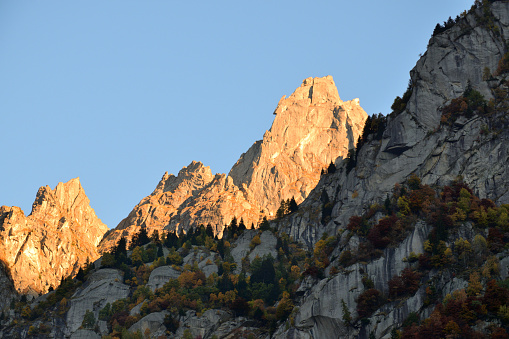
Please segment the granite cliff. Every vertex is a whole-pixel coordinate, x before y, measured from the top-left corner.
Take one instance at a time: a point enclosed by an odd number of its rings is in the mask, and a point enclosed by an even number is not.
[[[506,51],[506,42],[509,37],[509,7],[506,2],[497,1],[488,6],[471,10],[468,15],[461,16],[453,26],[431,38],[427,50],[410,73],[411,79],[404,108],[387,116],[382,137],[376,138],[372,134],[357,152],[356,165],[352,170],[348,170],[346,160],[331,177],[324,178],[304,204],[301,213],[290,218],[282,229],[293,237],[313,246],[323,233],[335,234],[346,227],[351,216],[362,212],[375,202],[382,202],[392,191],[394,184],[401,183],[415,173],[426,185],[446,185],[460,175],[469,186],[482,198],[488,198],[500,204],[509,202],[509,153],[507,127],[507,73],[498,71],[499,63],[503,64]],[[483,96],[489,114],[470,114],[458,116],[453,122],[447,120],[442,111],[455,99],[462,96],[469,85]],[[320,198],[325,190],[333,206],[330,220],[325,226],[312,213],[304,214],[307,210],[321,213],[322,202]],[[489,20],[490,26],[483,23]]]
[[[297,90],[287,98],[283,95],[274,112],[275,118],[271,129],[245,153],[241,156],[228,175],[222,174],[213,175],[209,168],[198,162],[194,162],[181,170],[177,176],[165,174],[151,195],[143,199],[117,227],[106,235],[100,246],[101,252],[112,247],[122,235],[128,238],[142,227],[146,227],[150,234],[153,230],[186,232],[192,227],[211,224],[215,233],[221,236],[223,227],[231,222],[233,218],[242,219],[247,226],[257,225],[264,216],[272,220],[282,201],[294,198],[298,204],[303,201],[319,181],[321,171],[331,163],[347,155],[349,149],[353,148],[362,130],[367,116],[357,99],[345,102],[340,99],[337,89],[331,76],[321,78],[307,78]]]
[[[26,217],[20,207],[0,206],[0,249],[1,259],[4,263],[12,278],[16,291],[23,294],[35,294],[46,293],[51,287],[56,288],[64,277],[77,273],[81,266],[98,258],[97,246],[103,235],[108,229],[95,214],[83,189],[78,178],[65,183],[59,183],[54,190],[47,186],[40,188],[33,204],[31,214]]]
[[[434,187],[448,185],[458,178],[478,196],[499,205],[509,204],[509,132],[507,70],[507,42],[509,38],[509,3],[500,1],[486,1],[474,5],[471,10],[434,34],[430,40],[427,50],[410,73],[411,79],[405,99],[395,100],[394,112],[378,123],[385,126],[382,135],[367,134],[362,146],[358,148],[354,159],[348,159],[339,165],[335,173],[324,176],[297,212],[278,223],[279,229],[312,248],[326,234],[343,234],[343,243],[336,248],[336,255],[340,256],[343,250],[358,250],[358,243],[347,228],[353,216],[365,215],[374,206],[381,206],[396,190],[395,185],[409,180],[414,175],[422,180],[422,184]],[[346,337],[386,337],[401,326],[409,316],[417,315],[417,319],[425,319],[433,313],[434,305],[429,306],[429,290],[421,287],[413,297],[379,308],[369,320],[348,324],[344,319],[345,314],[357,315],[359,297],[366,288],[362,281],[362,274],[368,276],[378,289],[387,295],[390,278],[399,275],[405,267],[413,267],[404,262],[409,256],[426,253],[422,245],[428,238],[430,226],[426,222],[416,223],[414,231],[399,245],[384,252],[381,258],[364,265],[349,267],[346,272],[319,282],[313,280],[302,292],[304,296],[295,317],[295,325],[288,330],[280,328],[278,338],[309,338],[331,333],[341,333]],[[464,292],[469,284],[468,275],[455,279],[451,270],[443,269],[431,272],[423,280],[434,281],[441,298]],[[454,250],[459,238],[474,243],[474,236],[489,237],[488,228],[472,230],[472,224],[466,223],[454,230],[445,243]],[[500,267],[500,280],[508,278],[506,253],[495,258]],[[339,303],[328,303],[331,295],[337,300],[344,300],[350,313]],[[470,107],[473,94],[480,99],[474,108]],[[330,205],[328,218],[324,220],[325,202]]]

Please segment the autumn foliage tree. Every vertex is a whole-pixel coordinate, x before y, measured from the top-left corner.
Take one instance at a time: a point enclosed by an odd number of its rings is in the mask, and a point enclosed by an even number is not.
[[[389,290],[389,296],[393,298],[401,297],[407,295],[412,295],[416,293],[419,288],[419,284],[421,276],[419,272],[411,270],[410,268],[405,268],[399,276],[394,277],[388,282]]]
[[[378,224],[375,225],[369,232],[367,238],[372,243],[375,248],[383,249],[391,243],[391,239],[390,235],[392,230],[395,228],[397,223],[399,219],[396,215],[393,215],[388,217],[381,219]]]
[[[357,300],[357,312],[360,318],[365,318],[369,316],[375,312],[379,308],[383,302],[383,298],[381,292],[374,288],[370,288],[372,289],[368,289],[361,294],[359,296]]]

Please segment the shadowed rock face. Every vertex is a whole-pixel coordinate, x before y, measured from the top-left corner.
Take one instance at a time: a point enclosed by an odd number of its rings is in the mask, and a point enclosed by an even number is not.
[[[122,283],[122,274],[119,270],[113,269],[102,269],[97,271],[88,279],[87,283],[76,291],[70,303],[70,307],[66,317],[67,329],[70,333],[75,332],[81,325],[87,310],[92,311],[97,320],[100,310],[105,307],[107,303],[112,304],[114,301],[125,298],[129,295],[129,286]]]
[[[448,185],[458,174],[479,195],[503,203],[509,203],[509,123],[507,110],[500,110],[489,117],[477,115],[458,118],[452,126],[440,125],[441,107],[462,93],[468,81],[488,99],[498,90],[509,90],[506,84],[509,74],[495,74],[488,82],[479,76],[479,69],[493,67],[502,56],[499,42],[509,36],[509,3],[496,2],[490,5],[500,36],[475,23],[477,12],[470,13],[455,26],[432,38],[427,52],[412,71],[413,92],[404,112],[390,117],[382,140],[367,139],[358,154],[357,166],[347,173],[345,163],[339,161],[337,171],[322,177],[316,186],[307,186],[307,180],[314,180],[315,171],[324,167],[334,158],[334,149],[340,157],[342,144],[330,148],[313,145],[335,145],[336,135],[328,130],[345,133],[348,146],[356,139],[355,119],[348,115],[358,107],[358,102],[341,103],[328,78],[306,80],[295,93],[279,102],[273,127],[242,156],[228,175],[214,175],[200,163],[194,162],[175,176],[166,174],[152,194],[141,201],[124,221],[101,244],[101,249],[112,243],[123,233],[128,236],[143,226],[151,229],[186,229],[199,223],[219,225],[216,232],[235,215],[248,222],[260,217],[260,208],[267,215],[274,212],[278,201],[294,195],[298,201],[304,199],[298,211],[277,221],[278,230],[311,246],[325,233],[336,234],[345,229],[351,214],[360,214],[371,204],[383,201],[394,186],[415,172],[425,184]],[[358,320],[357,301],[364,289],[363,277],[369,278],[376,288],[387,295],[390,279],[407,267],[415,267],[405,259],[422,253],[432,225],[420,219],[399,244],[385,249],[378,259],[356,263],[333,273],[332,267],[341,267],[341,252],[359,249],[359,237],[348,232],[343,232],[329,258],[331,263],[325,270],[326,279],[304,277],[296,293],[293,321],[281,322],[271,338],[325,338],[329,337],[366,338],[372,333],[376,338],[389,337],[392,329],[399,328],[412,311],[423,319],[428,318],[436,305],[428,303],[427,284],[422,284],[413,296],[388,301],[365,321]],[[95,318],[105,304],[129,296],[129,286],[121,283],[121,272],[112,268],[96,271],[73,296],[66,319],[66,335],[93,336],[90,332],[78,329],[87,310],[93,310]],[[180,338],[188,328],[196,336],[234,336],[249,321],[221,310],[209,309],[199,316],[192,310],[179,317],[181,324],[176,334]],[[245,256],[251,260],[266,254],[277,255],[277,240],[271,232],[260,233],[261,244],[252,249],[250,245],[257,230],[248,230],[232,242],[231,254],[239,269]],[[440,299],[470,284],[448,269],[426,271],[422,281],[432,281]],[[184,265],[195,264],[207,274],[216,273],[215,256],[206,250],[196,250],[184,257]],[[144,316],[130,330],[148,330],[154,335],[164,335],[165,310]],[[172,267],[162,266],[151,271],[147,285],[152,291],[180,273]],[[449,237],[450,245],[459,239],[475,242],[473,224],[465,223]],[[0,217],[0,225],[22,224],[26,218],[14,209],[5,208]],[[500,258],[500,278],[507,279],[509,259],[505,250]],[[324,191],[333,207],[329,222],[323,221]],[[52,213],[45,200],[35,202],[46,213]],[[483,126],[491,124],[499,129],[491,135]],[[315,127],[300,131],[302,121]],[[143,303],[132,309],[132,315],[139,314]],[[500,323],[495,319],[485,331]],[[316,133],[317,128],[324,128],[328,132]]]
[[[300,204],[319,181],[321,171],[338,158],[346,156],[349,149],[353,148],[363,128],[367,115],[360,106],[358,99],[342,102],[331,75],[323,78],[307,78],[297,90],[287,98],[285,96],[280,100],[274,113],[276,117],[270,130],[265,133],[262,140],[255,142],[249,150],[241,156],[228,175],[222,174],[212,175],[210,168],[198,162],[194,162],[180,171],[177,177],[166,173],[152,194],[142,200],[118,226],[105,237],[100,246],[100,251],[106,250],[115,244],[122,235],[128,238],[141,227],[147,227],[150,233],[154,230],[187,230],[191,227],[210,224],[215,228],[215,233],[221,236],[223,226],[230,223],[233,218],[242,219],[247,226],[257,225],[263,216],[270,218],[275,214],[282,200],[294,198]]]
[[[30,216],[26,217],[20,207],[0,206],[0,255],[11,273],[16,290],[21,293],[46,293],[50,286],[57,287],[62,278],[78,271],[80,267],[88,261],[92,262],[99,257],[96,247],[104,234],[108,229],[95,214],[83,189],[78,178],[65,183],[59,183],[53,191],[48,186],[39,188]]]
[[[10,273],[4,263],[0,261],[0,287],[1,285],[0,292],[0,310],[6,309],[10,303],[12,299],[16,298],[16,291],[12,280],[10,276]]]
[[[496,74],[497,65],[507,50],[503,45],[509,34],[509,2],[495,2],[488,5],[500,35],[479,23],[478,18],[483,15],[483,8],[475,9],[449,29],[431,38],[428,49],[411,72],[413,91],[405,110],[398,115],[389,117],[383,140],[369,140],[359,152],[356,167],[347,173],[345,163],[341,164],[335,173],[324,177],[296,212],[280,222],[280,230],[310,246],[314,245],[324,233],[333,234],[345,229],[351,215],[361,215],[372,203],[382,203],[387,194],[391,194],[395,184],[403,182],[413,173],[422,179],[422,184],[448,186],[458,175],[480,198],[490,198],[498,204],[509,204],[509,136],[507,121],[508,114],[503,105],[507,105],[508,96],[502,97],[500,105],[495,104],[492,116],[475,115],[459,117],[452,126],[441,124],[442,107],[464,93],[468,82],[488,100],[508,90],[506,83],[509,73]],[[295,325],[287,329],[281,326],[274,338],[303,338],[320,337],[327,333],[337,333],[342,337],[367,337],[371,332],[377,337],[388,337],[393,326],[400,326],[412,311],[420,314],[421,319],[428,317],[434,308],[425,307],[426,292],[424,286],[408,299],[387,304],[369,318],[369,323],[361,331],[342,322],[343,310],[338,300],[344,300],[351,314],[356,314],[356,298],[361,288],[360,266],[351,265],[346,273],[341,273],[332,278],[302,283],[300,292],[304,295],[295,316]],[[412,252],[420,253],[430,227],[421,221],[415,227],[414,232],[395,248],[386,249],[382,257],[367,264],[362,269],[373,281],[377,289],[386,292],[388,279],[402,271],[402,257]],[[469,283],[451,275],[434,272],[429,276],[438,279],[437,288],[444,295],[465,287]],[[333,204],[331,221],[324,225],[320,223],[323,203],[319,200],[325,191]],[[488,79],[482,76],[483,69],[489,69],[492,74]],[[505,257],[501,262],[508,263]]]
[[[334,234],[341,229],[345,229],[351,216],[362,214],[364,208],[376,202],[382,203],[386,196],[391,193],[395,183],[403,183],[413,172],[422,179],[422,183],[430,185],[447,185],[459,175],[482,198],[489,198],[499,204],[509,203],[509,134],[507,128],[500,128],[500,122],[506,119],[507,110],[496,109],[497,113],[489,118],[477,115],[458,118],[451,128],[440,124],[442,108],[455,98],[463,94],[469,81],[472,87],[482,93],[487,101],[499,90],[507,90],[505,83],[508,73],[495,75],[498,63],[504,54],[504,41],[509,35],[509,3],[495,2],[489,6],[496,25],[500,29],[500,36],[479,24],[477,18],[483,14],[480,8],[469,14],[448,30],[431,38],[427,50],[410,73],[413,90],[405,110],[398,115],[389,116],[382,140],[368,140],[357,156],[357,167],[347,174],[343,164],[339,164],[337,172],[323,179],[296,213],[283,222],[283,231],[312,247],[323,233]],[[322,226],[320,216],[322,205],[320,197],[324,190],[334,204],[330,223]],[[490,79],[483,78],[482,73],[487,68],[493,74]],[[492,131],[490,127],[498,124],[500,131]],[[482,131],[490,126],[488,133]]]

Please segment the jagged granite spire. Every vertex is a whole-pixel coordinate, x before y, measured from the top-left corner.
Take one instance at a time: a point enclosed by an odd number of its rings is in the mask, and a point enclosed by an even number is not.
[[[276,116],[271,129],[264,134],[263,140],[256,143],[240,158],[230,171],[229,175],[238,187],[252,194],[257,204],[263,208],[269,216],[274,215],[282,199],[295,198],[298,203],[304,200],[319,180],[321,171],[338,158],[346,158],[349,149],[353,148],[363,128],[367,115],[360,106],[358,99],[342,102],[331,75],[323,78],[307,78],[297,90],[287,98],[283,97],[279,102],[275,112]]]
[[[50,287],[58,287],[62,278],[77,272],[79,268],[88,261],[92,262],[99,257],[96,247],[104,234],[108,229],[95,214],[83,189],[78,178],[63,183],[59,183],[53,191],[49,186],[41,187],[38,192],[30,215],[26,216],[20,208],[4,206],[0,207],[0,259],[4,262],[11,274],[16,290],[21,293],[46,293]]]

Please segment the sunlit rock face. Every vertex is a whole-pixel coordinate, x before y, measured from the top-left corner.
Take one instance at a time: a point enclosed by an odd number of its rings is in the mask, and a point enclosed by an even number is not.
[[[279,102],[274,112],[275,118],[271,128],[264,135],[262,140],[255,142],[249,150],[241,156],[228,175],[220,174],[212,175],[210,169],[199,162],[194,162],[180,171],[177,177],[165,174],[153,193],[142,200],[120,224],[106,236],[100,246],[101,252],[112,247],[122,235],[128,238],[142,227],[146,227],[150,233],[155,230],[187,230],[191,227],[211,224],[216,234],[221,236],[224,225],[229,224],[233,218],[242,219],[247,226],[257,225],[264,216],[270,219],[276,212],[282,200],[294,198],[299,203],[303,201],[318,182],[322,170],[339,157],[345,157],[349,149],[353,148],[363,128],[367,115],[360,106],[358,99],[344,102],[340,99],[336,86],[331,76],[320,78],[307,78],[297,90],[286,99],[285,95]]]
[[[280,205],[280,200],[294,197],[299,204],[318,183],[322,169],[339,157],[345,158],[349,149],[353,147],[362,131],[367,115],[360,106],[358,99],[346,102],[340,100],[337,89],[331,76],[322,78],[309,78],[304,80],[300,88],[287,98],[282,97],[275,111],[276,117],[270,130],[265,133],[262,141],[254,144],[234,165],[229,174],[235,184],[244,191],[251,192],[255,201],[269,215],[273,215]]]
[[[12,276],[16,290],[21,293],[46,293],[50,287],[57,287],[63,277],[77,273],[80,267],[88,261],[93,261],[99,257],[96,247],[104,234],[108,229],[95,214],[83,189],[78,178],[65,183],[59,183],[54,190],[47,186],[40,188],[32,207],[32,213],[27,217],[19,207],[12,207],[4,206],[0,207],[0,258],[6,265]]]

